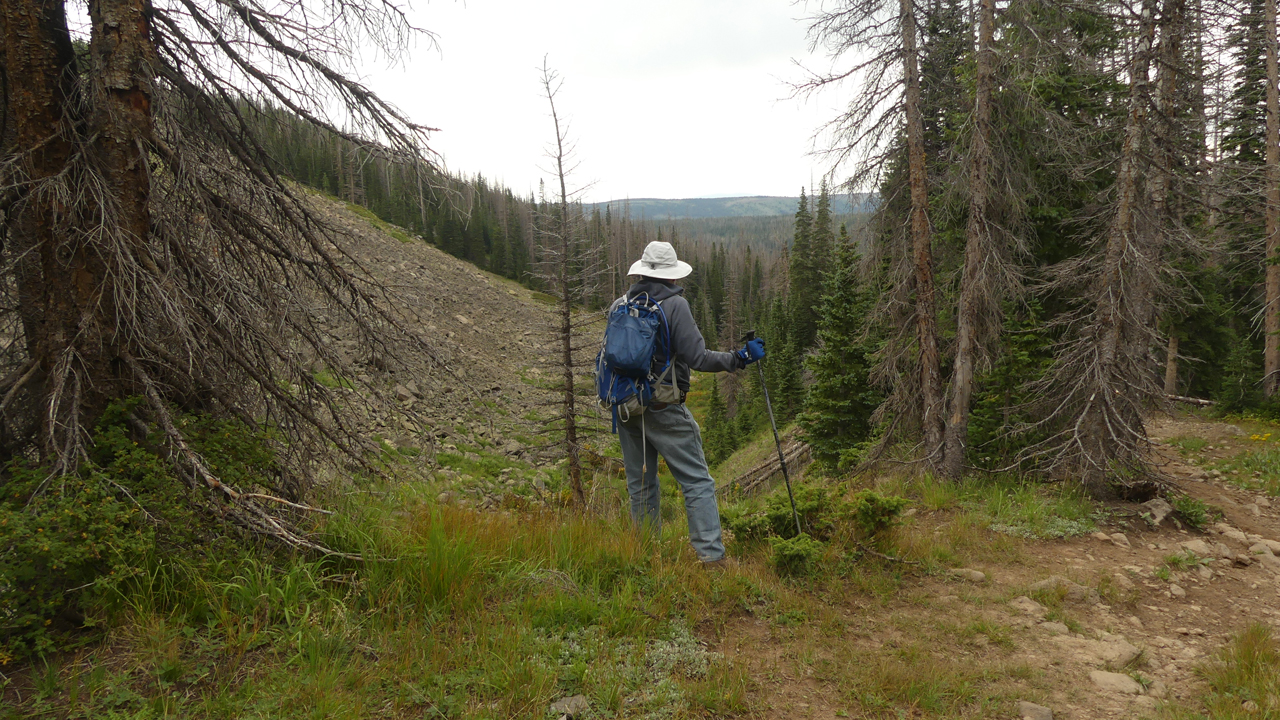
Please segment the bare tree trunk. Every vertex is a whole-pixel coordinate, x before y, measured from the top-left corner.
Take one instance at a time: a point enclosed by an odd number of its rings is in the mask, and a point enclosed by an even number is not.
[[[1176,212],[1172,202],[1174,159],[1179,140],[1177,91],[1178,69],[1181,65],[1182,41],[1185,29],[1185,0],[1167,0],[1162,13],[1160,33],[1159,60],[1156,74],[1157,106],[1159,116],[1158,129],[1155,135],[1157,172],[1153,178],[1152,205],[1156,220],[1161,223],[1168,223],[1174,220],[1172,214]]]
[[[1177,358],[1179,339],[1176,333],[1170,332],[1166,354],[1166,363],[1164,383],[1164,391],[1166,395],[1177,395],[1177,388],[1178,364]]]
[[[979,269],[991,241],[987,210],[989,188],[988,179],[991,162],[991,105],[994,80],[994,30],[995,0],[980,0],[980,8],[972,146],[970,152],[970,202],[966,233],[965,257],[957,323],[957,347],[954,363],[949,411],[945,432],[945,446],[941,473],[949,479],[958,480],[962,472],[973,386],[976,325],[978,318]]]
[[[579,452],[574,370],[575,366],[573,347],[574,331],[572,314],[573,300],[571,280],[572,269],[571,265],[577,253],[572,236],[569,199],[566,181],[567,171],[564,164],[566,154],[565,139],[554,102],[556,86],[553,74],[544,64],[544,83],[556,134],[555,159],[559,193],[555,221],[560,247],[555,271],[558,294],[560,357],[562,368],[562,415],[565,449],[568,462],[569,477],[575,505],[581,509],[586,510],[586,498],[582,483],[582,470]]]
[[[1280,265],[1275,264],[1280,261],[1280,98],[1278,62],[1277,56],[1280,50],[1277,40],[1277,11],[1276,0],[1265,0],[1266,62],[1266,174],[1267,188],[1265,208],[1266,255],[1267,262],[1265,285],[1265,341],[1263,390],[1267,397],[1274,396],[1280,376]]]
[[[918,67],[916,25],[913,0],[900,0],[900,18],[905,88],[904,93],[911,206],[910,220],[913,248],[916,289],[916,319],[918,335],[922,398],[922,425],[925,455],[928,466],[936,467],[940,464],[943,440],[942,395],[937,331],[936,302],[932,263],[931,230],[928,214],[928,192],[924,146],[920,77]]]
[[[2,47],[6,85],[6,117],[16,148],[29,149],[19,168],[27,189],[8,210],[10,252],[19,259],[16,276],[20,313],[27,343],[27,353],[35,369],[34,384],[39,385],[52,375],[59,356],[58,339],[76,331],[74,308],[63,307],[78,284],[66,282],[80,277],[62,258],[75,259],[66,236],[59,231],[59,202],[48,184],[66,168],[74,149],[66,131],[75,102],[74,69],[75,60],[62,0],[33,0],[0,3],[0,16],[4,33]],[[40,451],[47,457],[53,454],[55,418],[41,412],[38,433]],[[67,285],[56,289],[46,278],[59,277]],[[10,80],[21,77],[21,84]]]

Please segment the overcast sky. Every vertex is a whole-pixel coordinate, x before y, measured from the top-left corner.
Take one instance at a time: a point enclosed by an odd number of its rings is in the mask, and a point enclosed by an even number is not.
[[[364,67],[372,87],[420,122],[440,129],[431,140],[451,171],[469,175],[479,172],[525,195],[551,167],[544,154],[554,132],[538,79],[544,55],[564,80],[556,104],[576,144],[577,168],[570,183],[587,187],[585,201],[649,197],[675,198],[744,195],[793,195],[826,170],[809,153],[812,132],[832,114],[833,97],[821,104],[790,99],[786,82],[801,75],[792,61],[807,58],[803,7],[784,0],[654,0],[622,3],[579,0],[467,0],[415,0],[414,23],[438,35],[438,49],[419,42],[402,68],[368,62]]]

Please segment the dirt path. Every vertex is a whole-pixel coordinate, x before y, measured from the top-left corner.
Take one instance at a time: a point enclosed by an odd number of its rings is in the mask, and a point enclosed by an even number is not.
[[[993,552],[987,561],[974,560],[967,566],[983,576],[960,573],[904,581],[894,592],[869,597],[865,591],[827,599],[801,612],[772,608],[734,618],[721,631],[718,650],[746,665],[761,701],[786,717],[861,717],[878,696],[893,699],[893,707],[914,706],[938,714],[952,693],[968,694],[966,717],[1020,718],[1019,699],[1050,708],[1055,718],[1147,717],[1162,699],[1190,698],[1195,688],[1194,668],[1251,621],[1280,626],[1280,560],[1265,555],[1280,553],[1280,520],[1267,498],[1232,487],[1225,477],[1196,466],[1168,444],[1159,444],[1160,459],[1180,490],[1222,511],[1222,522],[1203,532],[1178,527],[1171,518],[1153,529],[1134,505],[1113,505],[1108,523],[1093,535],[1058,541],[1028,542],[1011,555]],[[1196,454],[1209,460],[1228,458],[1249,445],[1248,433],[1235,426],[1169,418],[1154,424],[1153,438],[1203,437],[1210,445]],[[943,513],[917,515],[920,526],[946,521]],[[1184,555],[1189,546],[1199,560],[1169,564],[1167,558]],[[789,624],[788,612],[804,621]]]

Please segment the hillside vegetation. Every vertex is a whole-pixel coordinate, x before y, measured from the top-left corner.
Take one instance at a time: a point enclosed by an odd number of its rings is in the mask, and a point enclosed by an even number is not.
[[[380,460],[399,481],[340,479],[326,500],[336,514],[318,519],[313,531],[331,547],[366,556],[365,562],[254,548],[227,537],[145,551],[82,607],[92,629],[66,634],[37,659],[3,659],[3,717],[154,718],[556,717],[577,706],[574,717],[1012,717],[1025,701],[1052,708],[1056,717],[1268,717],[1277,705],[1280,564],[1271,550],[1280,533],[1271,423],[1229,425],[1191,416],[1157,423],[1161,458],[1183,494],[1175,514],[1153,526],[1144,506],[1099,503],[1078,492],[997,476],[950,484],[898,468],[860,476],[823,476],[815,466],[797,485],[808,527],[824,526],[826,542],[800,565],[778,565],[775,542],[751,534],[739,523],[785,496],[721,494],[735,568],[713,573],[699,567],[688,546],[678,491],[663,471],[664,534],[644,543],[629,528],[623,482],[605,444],[589,479],[590,511],[569,510],[563,471],[533,451],[538,386],[535,342],[522,334],[546,308],[529,293],[420,244],[407,244],[346,215],[359,254],[406,289],[423,322],[439,327],[477,394],[418,399],[407,377],[402,408],[382,421],[388,439]],[[887,528],[870,532],[833,509],[868,492],[906,499]],[[753,438],[721,471],[770,453],[772,436]],[[426,436],[396,429],[407,411],[420,411],[435,432]],[[706,377],[693,407],[705,412]]]

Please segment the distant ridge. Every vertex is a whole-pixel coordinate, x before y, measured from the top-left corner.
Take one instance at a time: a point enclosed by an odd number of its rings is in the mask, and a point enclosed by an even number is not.
[[[632,218],[644,218],[652,220],[793,215],[796,211],[800,197],[758,196],[743,197],[667,199],[651,198],[635,198],[587,204],[589,208],[604,210],[607,206],[616,214],[628,207]],[[862,193],[852,196],[838,195],[832,196],[832,211],[835,215],[869,211],[874,205],[874,196],[870,193]]]

